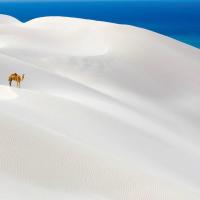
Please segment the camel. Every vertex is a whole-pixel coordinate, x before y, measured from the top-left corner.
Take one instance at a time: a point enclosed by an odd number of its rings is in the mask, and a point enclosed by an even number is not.
[[[24,76],[26,75],[22,74],[22,76],[21,76],[16,73],[14,73],[12,74],[8,77],[9,85],[12,86],[12,81],[16,81],[17,83],[17,87],[20,88],[20,85],[21,81],[25,80],[24,79]]]

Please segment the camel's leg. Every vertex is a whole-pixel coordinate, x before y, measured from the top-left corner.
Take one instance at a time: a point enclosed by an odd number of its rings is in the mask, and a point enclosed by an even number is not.
[[[12,85],[12,80],[10,80],[9,82],[10,88]]]

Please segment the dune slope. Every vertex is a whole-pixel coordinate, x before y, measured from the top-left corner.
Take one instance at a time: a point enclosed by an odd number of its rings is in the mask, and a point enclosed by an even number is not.
[[[8,200],[41,200],[68,199],[79,200],[200,200],[200,176],[198,172],[200,167],[200,146],[199,137],[200,127],[199,123],[200,117],[200,50],[153,32],[135,27],[80,19],[57,17],[48,17],[35,19],[24,24],[8,16],[0,15],[0,130],[0,198]],[[25,79],[22,83],[22,88],[9,87],[7,78],[9,74],[15,72],[25,75]]]

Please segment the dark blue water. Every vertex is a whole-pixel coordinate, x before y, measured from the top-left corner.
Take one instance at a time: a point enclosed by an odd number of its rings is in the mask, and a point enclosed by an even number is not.
[[[166,2],[143,2],[139,1],[135,2],[126,1],[116,2],[77,2],[37,3],[0,3],[0,13],[14,16],[24,22],[37,17],[48,16],[63,16],[84,18],[111,22],[125,24],[133,25],[149,29],[162,34],[169,36],[196,47],[200,48],[200,1],[190,0],[192,1]]]

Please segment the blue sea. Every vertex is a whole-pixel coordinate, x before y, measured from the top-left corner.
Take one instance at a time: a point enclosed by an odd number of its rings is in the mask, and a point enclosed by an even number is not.
[[[152,2],[136,1],[113,1],[73,2],[40,2],[26,3],[0,2],[0,14],[7,14],[15,17],[24,22],[37,17],[48,16],[63,16],[74,17],[98,20],[112,22],[116,23],[133,25],[149,29],[154,31],[176,39],[198,48],[200,48],[200,1],[196,0],[186,1],[156,1]]]

